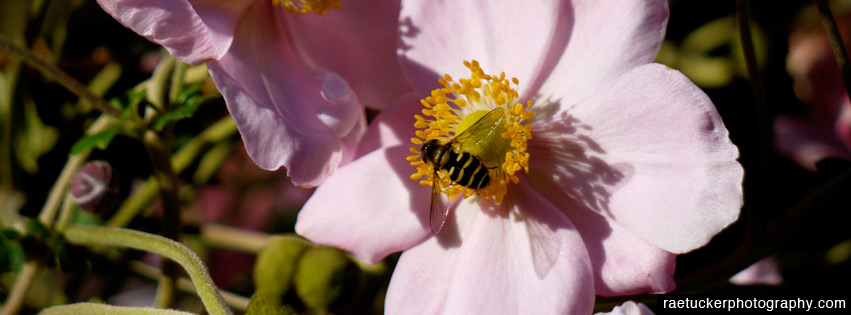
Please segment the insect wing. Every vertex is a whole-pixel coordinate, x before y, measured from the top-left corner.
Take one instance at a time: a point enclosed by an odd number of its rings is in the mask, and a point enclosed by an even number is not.
[[[449,210],[449,201],[447,196],[441,192],[439,183],[440,179],[437,171],[435,171],[432,183],[432,195],[430,207],[430,224],[433,234],[436,235],[441,231],[446,221]]]
[[[474,136],[478,139],[487,139],[495,132],[497,132],[499,126],[503,124],[504,115],[500,114],[495,114],[499,111],[504,111],[504,108],[495,108],[487,113],[462,132],[454,137],[449,144],[464,152],[464,146],[469,145],[477,145],[480,143],[466,143],[470,138]]]

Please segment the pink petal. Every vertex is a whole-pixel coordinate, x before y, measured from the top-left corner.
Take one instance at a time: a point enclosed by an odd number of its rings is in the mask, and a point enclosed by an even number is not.
[[[611,1],[573,0],[570,16],[573,20],[567,47],[549,78],[539,90],[539,94],[559,101],[561,106],[570,106],[588,97],[623,73],[636,66],[653,61],[664,38],[668,16],[667,0],[629,0]]]
[[[741,285],[779,285],[783,283],[783,278],[778,268],[776,260],[772,257],[762,259],[731,277],[729,281],[734,284]]]
[[[773,125],[775,149],[780,153],[792,159],[798,164],[812,171],[816,170],[815,164],[822,159],[831,157],[851,159],[851,154],[835,136],[828,120],[820,122],[812,116],[805,120],[789,116],[780,116],[775,119]]]
[[[470,71],[463,66],[462,61],[477,59],[485,72],[498,74],[503,70],[508,77],[517,77],[521,83],[521,94],[534,90],[533,86],[543,74],[548,74],[553,63],[550,59],[559,55],[563,49],[569,34],[570,15],[566,8],[567,1],[542,1],[533,5],[520,1],[498,1],[478,0],[474,1],[417,1],[405,2],[400,13],[401,48],[400,53],[403,68],[414,86],[422,93],[429,95],[431,90],[438,86],[437,79],[447,73],[456,78],[469,77]]]
[[[420,314],[589,314],[593,306],[593,281],[586,251],[578,234],[568,219],[531,189],[522,188],[513,196],[519,207],[498,206],[490,202],[479,203],[470,199],[463,201],[455,213],[450,215],[446,226],[456,226],[457,230],[445,230],[437,238],[432,238],[402,254],[392,277],[385,303],[386,314],[407,314],[414,310]]]
[[[234,31],[239,21],[252,2],[247,1],[167,0],[97,0],[101,7],[109,14],[124,25],[151,41],[165,47],[169,52],[183,62],[193,64],[221,58],[229,49],[234,36]]]
[[[356,97],[342,78],[332,72],[308,73],[295,57],[285,39],[281,23],[277,18],[275,11],[258,5],[248,12],[237,30],[237,40],[228,53],[217,62],[208,62],[209,71],[215,83],[224,96],[229,110],[237,124],[250,156],[262,169],[273,170],[285,165],[294,184],[301,186],[316,186],[332,173],[347,154],[350,158],[353,151],[341,152],[345,150],[353,150],[363,130],[363,113]]]
[[[431,195],[430,187],[423,186],[408,177],[416,171],[405,158],[409,153],[407,144],[376,150],[341,168],[322,185],[317,188],[314,194],[304,206],[299,214],[296,226],[296,232],[317,244],[333,246],[349,251],[359,258],[369,263],[375,263],[391,253],[409,248],[431,234],[428,219],[428,209]]]
[[[627,301],[620,305],[614,307],[611,312],[601,313],[595,313],[595,315],[653,315],[654,313],[645,305],[641,303],[636,303],[632,301]]]
[[[408,144],[413,147],[415,146],[410,141],[411,137],[415,137],[415,129],[413,125],[415,121],[414,114],[421,114],[423,107],[420,102],[421,97],[416,93],[409,93],[394,101],[391,105],[380,111],[378,115],[371,121],[367,130],[357,150],[357,156],[362,156],[378,148],[393,146],[400,144]]]
[[[789,51],[786,61],[787,71],[793,80],[795,93],[798,98],[811,105],[809,115],[821,119],[830,119],[835,118],[840,104],[848,97],[842,82],[842,78],[826,33],[820,25],[819,26],[794,30],[789,38]],[[847,34],[846,23],[842,23],[844,19],[840,19],[839,27],[843,30],[842,34]]]
[[[286,18],[297,54],[312,67],[324,69],[338,73],[348,82],[364,104],[373,108],[384,108],[392,101],[412,89],[403,74],[396,55],[396,47],[398,39],[397,22],[400,5],[399,0],[383,0],[379,1],[345,1],[342,10],[330,10],[325,17],[315,14],[292,15]]]
[[[841,109],[834,127],[836,133],[839,138],[844,144],[846,149],[851,150],[851,104],[846,96],[845,100],[842,104]]]
[[[737,161],[738,150],[731,142],[721,119],[708,97],[679,72],[658,64],[648,64],[627,72],[586,102],[575,105],[554,122],[571,123],[572,133],[564,137],[573,141],[572,146],[554,148],[540,135],[529,142],[530,164],[538,174],[550,174],[550,180],[574,199],[618,224],[656,247],[675,253],[684,253],[704,245],[713,236],[737,219],[742,202],[742,187],[743,169]],[[537,166],[535,156],[551,161]],[[546,125],[542,122],[536,129]]]
[[[644,293],[659,293],[671,291],[675,286],[673,279],[675,268],[675,255],[652,245],[631,233],[616,223],[592,211],[587,205],[577,202],[541,174],[534,171],[528,177],[530,182],[534,182],[537,191],[547,198],[553,205],[559,205],[559,209],[573,222],[580,234],[590,257],[595,280],[595,294],[602,296],[614,296]],[[541,163],[542,159],[536,159],[535,164]]]
[[[362,139],[367,129],[366,115],[364,109],[363,111],[359,104],[355,103],[356,106],[351,106],[357,109],[355,119],[355,125],[348,131],[340,138],[342,146],[342,155],[340,163],[340,166],[347,164],[359,157],[356,153]]]

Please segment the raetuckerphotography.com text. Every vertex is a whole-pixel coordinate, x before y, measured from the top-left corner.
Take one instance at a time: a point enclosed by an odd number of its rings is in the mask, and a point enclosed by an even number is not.
[[[724,312],[733,314],[738,313],[773,313],[777,312],[788,314],[792,313],[823,314],[838,314],[848,312],[848,302],[846,298],[831,298],[756,296],[718,295],[666,295],[658,295],[656,308],[658,314],[716,314]]]

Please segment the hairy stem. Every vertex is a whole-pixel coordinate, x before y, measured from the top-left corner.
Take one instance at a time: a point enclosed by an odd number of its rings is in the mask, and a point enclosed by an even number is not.
[[[66,315],[89,314],[116,314],[139,315],[192,315],[193,313],[167,309],[162,309],[147,307],[116,306],[104,304],[83,302],[83,303],[60,305],[47,308],[38,313],[40,315]]]
[[[244,312],[247,308],[250,301],[249,298],[238,295],[234,293],[223,290],[219,290],[226,304],[235,310]],[[161,274],[160,270],[145,263],[138,261],[132,261],[130,264],[130,269],[134,272],[142,276],[155,280],[159,278]],[[180,291],[191,294],[198,295],[197,291],[193,283],[185,277],[181,277],[177,279],[177,287]]]
[[[231,310],[227,307],[212,280],[206,268],[198,255],[181,243],[156,235],[128,229],[91,226],[72,224],[66,230],[64,234],[69,243],[79,245],[93,245],[126,247],[158,254],[178,263],[184,268],[194,284],[201,299],[209,314],[231,314]]]

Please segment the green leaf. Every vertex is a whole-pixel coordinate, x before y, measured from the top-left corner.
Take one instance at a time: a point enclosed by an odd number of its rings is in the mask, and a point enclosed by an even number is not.
[[[74,144],[71,149],[70,155],[76,155],[95,147],[102,149],[106,148],[110,142],[111,142],[115,135],[122,131],[121,127],[117,125],[113,125],[103,131],[83,137]]]
[[[25,259],[25,255],[21,246],[16,240],[19,236],[16,230],[3,230],[0,234],[0,272],[15,271],[20,271]]]
[[[21,235],[19,231],[11,228],[7,229],[5,229],[1,231],[0,232],[0,238],[3,238],[11,240],[18,239]]]
[[[75,213],[74,214],[72,223],[77,224],[103,226],[103,220],[96,214],[86,211],[81,211],[78,209],[74,209]]]
[[[26,225],[27,227],[27,234],[33,236],[44,239],[51,237],[50,232],[42,223],[37,220],[28,220]]]
[[[190,117],[197,109],[204,99],[199,92],[203,84],[204,83],[197,83],[182,91],[176,100],[177,104],[172,110],[164,114],[157,119],[154,125],[154,129],[158,131],[162,130],[170,122]]]

